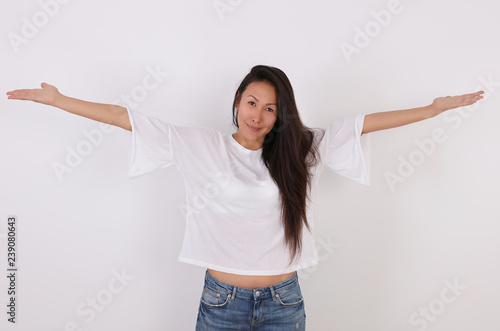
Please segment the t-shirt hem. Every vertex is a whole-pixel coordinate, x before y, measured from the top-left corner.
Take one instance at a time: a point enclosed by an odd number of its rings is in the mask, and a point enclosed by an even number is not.
[[[241,275],[258,276],[266,276],[279,275],[292,272],[297,271],[304,268],[308,268],[314,266],[318,264],[317,260],[313,262],[306,265],[298,264],[285,269],[271,270],[246,270],[230,268],[222,266],[201,261],[179,256],[178,261],[203,267],[223,272]]]

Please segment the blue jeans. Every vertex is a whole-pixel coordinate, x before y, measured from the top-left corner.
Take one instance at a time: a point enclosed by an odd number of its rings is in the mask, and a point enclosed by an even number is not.
[[[306,317],[304,303],[298,280],[297,272],[287,280],[264,288],[251,289],[234,286],[220,281],[211,276],[207,269],[205,276],[205,281],[199,307],[196,327],[196,331],[217,331],[228,330],[235,331],[239,330],[252,331],[288,331],[295,330],[304,331]]]

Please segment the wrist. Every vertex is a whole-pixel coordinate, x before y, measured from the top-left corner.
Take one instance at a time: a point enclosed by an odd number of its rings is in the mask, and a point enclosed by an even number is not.
[[[436,106],[432,104],[425,107],[424,107],[426,114],[426,119],[428,119],[436,116],[440,114],[441,112],[435,107]]]
[[[64,100],[68,98],[67,97],[60,93],[59,93],[54,96],[54,99],[51,105],[52,106],[59,108],[62,108],[63,103],[64,105]]]

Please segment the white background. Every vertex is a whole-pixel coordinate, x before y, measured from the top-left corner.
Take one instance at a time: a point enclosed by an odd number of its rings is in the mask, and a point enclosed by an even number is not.
[[[1,55],[0,108],[0,238],[2,275],[7,274],[6,249],[7,216],[16,215],[19,221],[18,235],[17,324],[7,322],[7,278],[0,277],[1,330],[194,330],[205,269],[177,262],[185,226],[180,208],[185,199],[182,179],[174,166],[129,181],[127,174],[131,151],[131,132],[116,128],[93,146],[84,133],[101,129],[99,123],[40,104],[6,99],[5,91],[39,87],[42,81],[55,85],[64,95],[101,103],[120,103],[120,96],[139,90],[150,68],[169,73],[137,103],[136,109],[176,124],[211,127],[223,131],[231,130],[231,103],[237,85],[254,64],[268,64],[283,69],[292,82],[303,121],[310,127],[322,127],[345,116],[426,106],[436,97],[484,90],[487,94],[474,110],[451,111],[428,120],[395,129],[371,133],[371,186],[361,185],[330,172],[323,173],[315,199],[315,221],[322,260],[316,269],[300,271],[300,283],[305,297],[308,330],[371,331],[442,330],[500,330],[500,284],[500,218],[497,204],[500,193],[499,119],[500,75],[498,39],[500,6],[494,0],[462,1],[401,0],[382,28],[373,14],[387,9],[390,1],[228,1],[70,1],[65,4],[30,0],[4,3],[0,12]],[[52,165],[65,163],[69,150],[91,146],[78,164],[58,178]],[[427,156],[414,141],[430,140],[436,128],[446,136]],[[392,187],[386,177],[389,172],[399,176],[398,167],[413,157],[414,169]],[[369,44],[348,57],[342,52],[341,45],[362,46],[359,30],[370,29]],[[113,271],[135,277],[120,284]],[[455,294],[448,289],[447,282],[460,284]],[[231,10],[217,11],[216,3],[229,5]],[[26,27],[36,22],[38,31]]]

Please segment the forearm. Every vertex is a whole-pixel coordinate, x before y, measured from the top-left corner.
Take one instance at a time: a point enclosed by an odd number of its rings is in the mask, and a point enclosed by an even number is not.
[[[437,115],[436,109],[430,105],[428,106],[415,108],[402,110],[391,111],[368,114],[365,117],[362,134],[402,126],[423,120],[431,118]]]
[[[55,100],[54,106],[68,112],[94,120],[123,128],[123,129],[131,131],[131,127],[126,108],[116,105],[90,102],[61,95]]]

